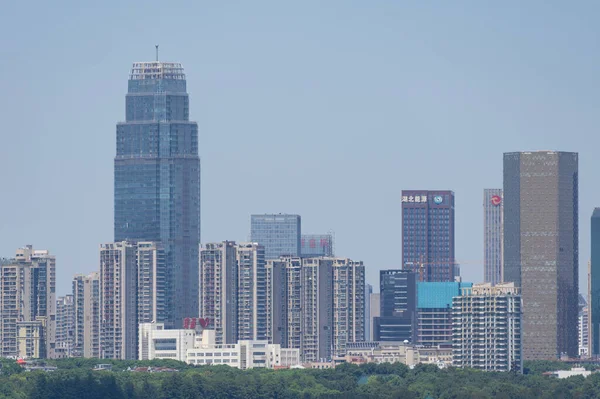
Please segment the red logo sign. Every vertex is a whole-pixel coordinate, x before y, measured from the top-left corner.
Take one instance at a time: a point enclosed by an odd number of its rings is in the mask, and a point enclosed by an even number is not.
[[[492,205],[497,206],[499,206],[501,204],[502,200],[500,196],[498,195],[494,195],[491,197],[491,201]]]
[[[184,321],[184,329],[195,329],[197,323],[203,328],[209,327],[210,321],[208,318],[185,318]]]

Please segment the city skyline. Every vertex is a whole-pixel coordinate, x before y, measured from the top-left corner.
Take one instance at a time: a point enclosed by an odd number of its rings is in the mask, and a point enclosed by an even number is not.
[[[109,32],[102,29],[117,14],[129,20],[138,20],[141,11],[108,3],[105,9],[73,19],[62,30],[52,26],[50,18],[30,17],[36,28],[6,44],[14,62],[4,65],[3,84],[15,95],[2,101],[8,127],[1,157],[16,173],[2,175],[3,187],[17,187],[28,181],[46,194],[41,203],[30,196],[5,196],[0,207],[9,211],[0,234],[0,251],[5,257],[28,242],[48,249],[59,258],[57,294],[67,294],[71,275],[97,270],[97,244],[112,241],[111,211],[112,175],[109,159],[114,155],[114,123],[122,114],[127,70],[130,62],[154,58],[154,43],[160,43],[160,58],[182,61],[186,66],[194,103],[190,117],[203,123],[202,141],[210,151],[202,151],[205,180],[203,228],[205,243],[231,239],[246,241],[248,214],[266,212],[288,212],[304,215],[306,232],[336,231],[337,253],[368,263],[367,280],[377,288],[377,269],[396,267],[390,252],[379,250],[400,240],[398,198],[403,187],[449,187],[457,195],[457,259],[483,259],[480,243],[481,220],[480,193],[483,187],[498,187],[501,182],[501,152],[545,148],[581,152],[581,215],[596,207],[598,194],[592,184],[594,161],[592,157],[595,98],[590,96],[595,83],[596,56],[586,51],[578,52],[548,26],[560,24],[582,48],[593,48],[595,27],[585,17],[595,14],[596,6],[582,6],[564,13],[559,8],[524,5],[524,11],[534,15],[527,30],[519,27],[508,7],[491,12],[477,8],[462,16],[450,6],[435,11],[424,6],[384,5],[386,13],[354,4],[343,7],[350,19],[336,18],[341,10],[306,3],[289,13],[289,6],[228,9],[224,6],[191,7],[185,21],[199,14],[204,23],[173,24],[158,16],[169,11],[150,1],[141,15],[163,21],[165,29],[152,32],[148,26],[131,33],[118,26]],[[358,189],[343,202],[307,194],[296,186],[322,190],[333,183]],[[25,61],[24,47],[51,61],[47,66],[54,79],[48,81]],[[581,219],[580,287],[589,255],[588,218]],[[240,175],[252,165],[249,178],[233,191],[216,171]],[[462,276],[470,281],[482,281],[481,264],[462,266]],[[2,29],[9,29],[25,9],[16,4],[6,11],[7,22]],[[291,146],[312,156],[310,165],[287,156]],[[40,8],[40,14],[62,18],[52,7]],[[257,193],[242,203],[235,194],[242,191]],[[314,29],[300,37],[295,33],[309,22]],[[61,108],[48,113],[47,105],[61,98]],[[482,30],[474,21],[484,21],[496,29]],[[27,148],[30,157],[27,161],[15,148]],[[253,54],[248,53],[248,43],[261,43]],[[388,48],[400,48],[402,56],[389,53]],[[221,146],[223,138],[232,138],[229,146]],[[199,38],[191,47],[184,38]],[[556,48],[548,49],[547,40],[555,41]],[[353,162],[367,153],[367,162]],[[359,31],[352,21],[365,25]],[[35,29],[44,29],[41,40]]]

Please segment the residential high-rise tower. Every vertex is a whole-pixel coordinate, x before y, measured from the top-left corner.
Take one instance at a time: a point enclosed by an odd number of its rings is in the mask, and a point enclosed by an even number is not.
[[[523,300],[523,350],[524,360],[555,359],[565,354],[574,358],[578,354],[577,333],[578,301],[578,154],[567,152],[540,151],[504,153],[504,246],[504,282],[513,282],[520,288]]]
[[[189,101],[186,89],[186,78],[181,64],[155,61],[134,63],[129,77],[125,121],[117,125],[117,151],[115,159],[114,202],[114,242],[129,241],[145,241],[160,242],[165,252],[168,289],[166,303],[169,308],[167,324],[182,325],[184,317],[196,317],[198,313],[198,273],[200,230],[200,162],[198,154],[198,129],[196,123],[189,121]]]

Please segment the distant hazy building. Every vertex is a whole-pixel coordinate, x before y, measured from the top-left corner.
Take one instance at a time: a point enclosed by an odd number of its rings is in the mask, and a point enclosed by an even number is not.
[[[301,256],[301,218],[299,215],[283,214],[266,214],[264,215],[251,215],[251,236],[250,241],[264,246],[265,250],[265,260],[276,259],[282,256]]]
[[[454,281],[454,277],[458,274],[455,258],[455,249],[454,226],[455,221],[454,204],[454,193],[450,191],[402,190],[402,261],[403,269],[410,270],[418,274],[419,281]]]
[[[269,299],[267,305],[267,339],[274,344],[281,344],[282,348],[298,348],[303,361],[310,362],[344,355],[347,343],[364,341],[364,284],[364,263],[344,258],[310,258],[288,257],[267,261],[267,290]]]
[[[75,343],[75,307],[73,295],[65,295],[57,299],[56,312],[56,345],[55,349],[56,357],[71,357],[74,355]]]
[[[453,325],[452,322],[452,308],[453,298],[460,295],[463,288],[471,287],[473,283],[457,282],[417,282],[417,343],[426,346],[435,346],[452,342]]]
[[[73,355],[77,357],[96,358],[100,358],[100,278],[99,273],[94,272],[88,275],[75,275],[73,279],[74,315],[75,320],[74,343],[74,351]]]
[[[503,251],[502,247],[503,243],[503,196],[502,189],[484,189],[483,207],[484,211],[484,280],[494,285],[503,282]]]
[[[596,357],[600,355],[600,208],[595,208],[591,218],[591,260],[589,264],[589,288],[588,309],[590,313],[589,340],[589,354]]]
[[[55,351],[56,341],[56,299],[55,295],[56,279],[56,259],[46,250],[35,250],[29,245],[17,250],[15,258],[0,262],[0,357],[11,357],[18,356],[22,352],[19,347],[24,342],[24,338],[36,337],[38,344],[42,346],[36,352],[36,356],[52,358],[56,357]]]
[[[137,355],[137,264],[136,254],[137,249],[134,244],[125,241],[115,243],[103,244],[100,248],[100,296],[101,300],[100,313],[100,357],[112,359],[135,359]]]
[[[416,286],[417,274],[407,270],[380,270],[380,316],[374,319],[374,336],[372,340],[382,342],[401,342],[407,340],[412,343],[416,343],[416,315],[417,295]]]
[[[371,296],[373,292],[373,287],[369,284],[365,284],[365,292],[364,296],[365,302],[364,308],[365,310],[364,322],[365,334],[365,341],[371,341],[370,329],[371,311],[371,306],[370,304],[371,300]]]
[[[521,298],[514,283],[501,284],[494,287],[488,283],[475,285],[469,288],[463,288],[463,294],[453,298],[453,366],[458,367],[466,367],[480,369],[486,371],[509,371],[514,370],[522,372],[522,347],[521,336],[522,332],[521,317],[522,310],[521,303]]]
[[[301,237],[301,257],[320,257],[318,256],[333,257],[334,255],[334,240],[332,234],[323,234],[319,235],[315,234],[308,235],[304,234]]]
[[[370,305],[369,318],[367,327],[368,333],[368,338],[365,339],[368,341],[372,341],[374,338],[374,319],[380,317],[380,293],[370,293],[370,300],[369,307]]]
[[[578,153],[540,151],[504,153],[504,281],[513,283],[522,290],[523,306],[523,352],[525,360],[556,359],[564,354],[574,357],[578,354],[577,336],[578,288]]]
[[[19,321],[16,323],[17,329],[17,350],[16,357],[24,359],[33,359],[46,358],[47,356],[46,336],[47,326],[47,319],[43,317],[39,317],[36,321]]]

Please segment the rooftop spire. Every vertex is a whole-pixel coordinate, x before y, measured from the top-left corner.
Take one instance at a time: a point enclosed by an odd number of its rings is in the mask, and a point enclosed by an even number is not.
[[[156,60],[158,63],[159,59],[159,57],[158,53],[159,55],[158,51],[159,45],[157,45],[159,44],[155,45],[156,51]]]

